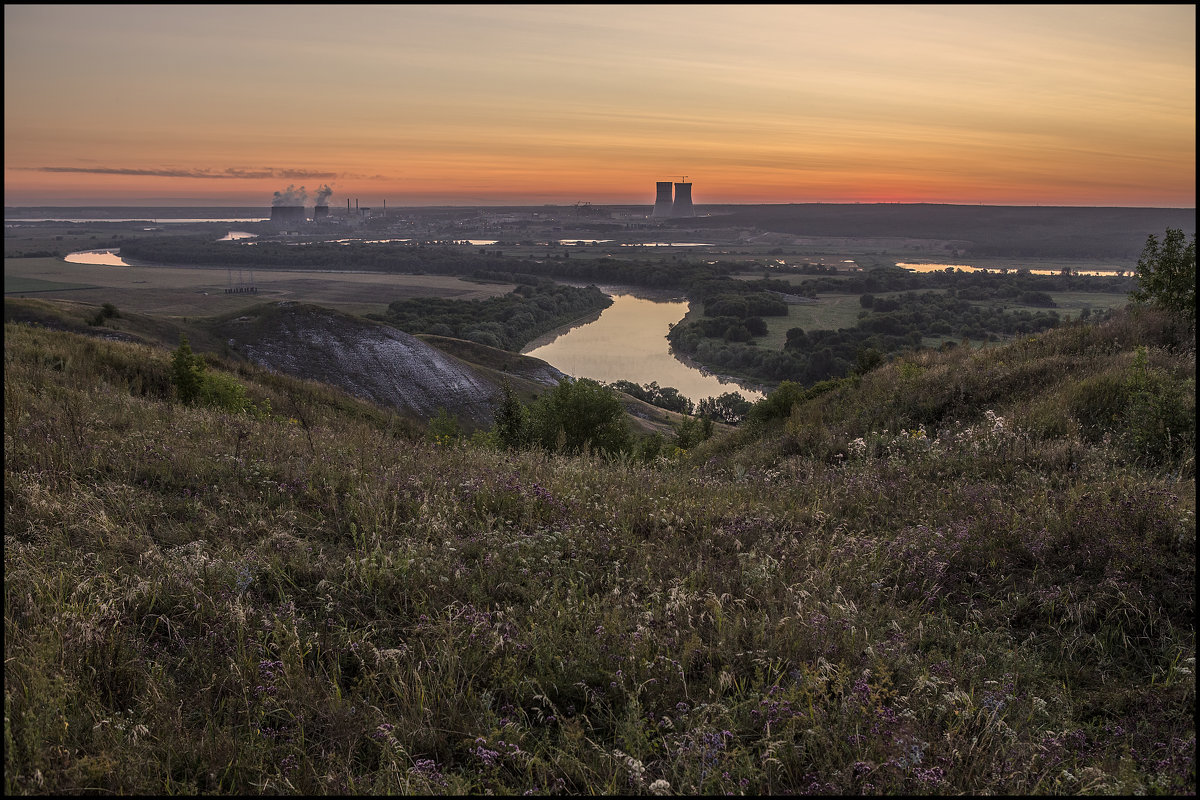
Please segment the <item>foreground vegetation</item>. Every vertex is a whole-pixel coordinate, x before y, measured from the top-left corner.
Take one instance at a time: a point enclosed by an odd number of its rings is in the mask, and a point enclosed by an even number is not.
[[[5,325],[5,789],[7,793],[931,793],[1195,793],[1195,334],[1151,308],[977,352],[965,348],[905,357],[855,377],[805,388],[788,383],[754,408],[739,429],[644,463],[631,457],[488,438],[449,439],[318,385],[157,348],[16,324]],[[179,381],[198,380],[194,403],[178,396]]]

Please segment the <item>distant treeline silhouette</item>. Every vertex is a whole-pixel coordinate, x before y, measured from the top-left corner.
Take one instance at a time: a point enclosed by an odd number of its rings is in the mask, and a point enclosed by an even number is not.
[[[846,237],[894,237],[962,241],[964,252],[974,256],[1104,258],[1137,258],[1148,236],[1169,228],[1179,228],[1190,234],[1196,231],[1195,209],[1107,207],[1047,207],[917,204],[798,204],[728,207],[709,216],[687,221],[692,228],[756,227],[762,230],[809,236]]]

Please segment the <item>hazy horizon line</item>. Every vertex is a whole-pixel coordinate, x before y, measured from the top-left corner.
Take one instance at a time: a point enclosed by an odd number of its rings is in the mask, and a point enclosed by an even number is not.
[[[735,206],[856,205],[924,205],[973,207],[1046,208],[1112,208],[1194,210],[1196,205],[1135,205],[1056,203],[991,203],[981,202],[975,203],[944,201],[820,201],[750,202],[745,201],[694,203],[696,209]],[[5,204],[5,210],[56,208],[71,209],[128,208],[181,208],[260,209],[269,210],[272,206],[268,203],[190,203],[179,201],[170,204],[159,202],[123,202],[55,204]],[[494,202],[472,203],[433,203],[393,204],[392,209],[413,208],[572,208],[582,203],[506,203]],[[654,207],[654,202],[630,202],[594,203],[580,201],[590,207]],[[328,204],[329,208],[340,208],[340,203]],[[315,204],[304,203],[303,207],[314,207]]]

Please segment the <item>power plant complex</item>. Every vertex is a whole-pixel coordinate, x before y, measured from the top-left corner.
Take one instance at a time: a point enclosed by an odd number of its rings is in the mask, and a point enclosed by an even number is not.
[[[290,185],[286,191],[276,193],[270,209],[270,221],[279,225],[291,226],[306,223],[310,220],[315,223],[331,221],[328,199],[333,190],[326,186],[317,193],[310,217],[305,206],[307,196],[303,186],[297,190]],[[691,218],[696,216],[692,195],[692,183],[687,181],[687,176],[683,176],[681,181],[656,181],[656,196],[651,216],[654,219],[668,219]],[[356,199],[352,211],[349,197],[347,198],[346,219],[372,217],[371,209],[359,207]],[[386,199],[383,205],[383,216],[387,213]]]
[[[685,182],[658,181],[656,185],[656,198],[652,214],[653,218],[674,218],[695,217],[695,212],[692,201],[692,184],[686,181],[686,176],[682,176]]]

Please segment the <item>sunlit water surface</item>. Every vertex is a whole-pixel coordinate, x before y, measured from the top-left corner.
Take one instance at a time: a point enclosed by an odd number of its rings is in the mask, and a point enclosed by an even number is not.
[[[919,273],[939,272],[948,270],[956,270],[966,272],[1016,272],[1019,268],[982,268],[969,265],[953,264],[938,264],[898,262],[895,266]],[[1118,276],[1123,269],[1115,266],[1110,269],[1078,269],[1074,267],[1069,267],[1072,275],[1087,276],[1112,277]],[[1063,268],[1051,268],[1049,269],[1025,269],[1029,274],[1038,275],[1056,275],[1061,274]]]
[[[732,382],[724,382],[682,362],[671,354],[666,336],[672,324],[680,321],[688,311],[687,301],[656,301],[625,294],[611,294],[614,302],[594,321],[571,329],[547,343],[544,339],[533,342],[523,353],[544,360],[568,375],[608,382],[627,380],[643,385],[654,382],[663,387],[672,387],[694,402],[729,392],[739,392],[749,400],[762,399],[761,393]]]

